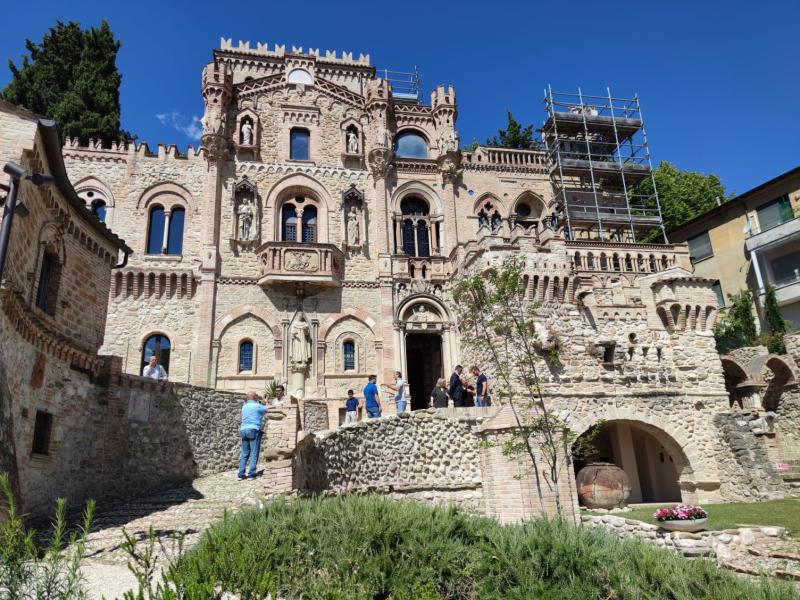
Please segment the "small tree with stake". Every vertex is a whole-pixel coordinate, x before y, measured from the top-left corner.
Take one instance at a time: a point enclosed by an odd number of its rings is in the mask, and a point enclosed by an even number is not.
[[[542,511],[545,512],[542,493],[545,485],[553,493],[558,515],[563,516],[564,505],[559,486],[571,464],[574,436],[565,422],[551,411],[543,397],[536,363],[544,359],[552,369],[560,368],[556,338],[542,339],[542,325],[535,320],[536,305],[525,297],[524,262],[515,256],[503,261],[501,266],[482,273],[471,273],[456,282],[452,290],[463,342],[469,350],[484,357],[497,382],[494,395],[511,408],[516,422],[515,434],[504,444],[503,453],[525,456],[531,462]]]

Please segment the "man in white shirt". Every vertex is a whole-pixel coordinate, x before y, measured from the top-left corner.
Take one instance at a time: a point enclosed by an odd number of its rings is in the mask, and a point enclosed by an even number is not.
[[[386,387],[394,391],[395,395],[396,409],[398,414],[404,412],[405,412],[406,404],[405,385],[400,371],[396,371],[395,374],[396,379],[394,385],[387,385]]]
[[[163,367],[159,364],[156,356],[152,355],[149,360],[149,364],[144,367],[142,375],[143,377],[155,380],[161,382],[165,382],[169,379],[167,373]]]

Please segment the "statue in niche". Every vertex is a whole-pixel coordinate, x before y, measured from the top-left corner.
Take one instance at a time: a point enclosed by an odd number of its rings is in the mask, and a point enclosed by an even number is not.
[[[347,152],[350,154],[358,154],[358,138],[356,132],[352,129],[348,130],[346,135],[347,147]]]
[[[359,215],[356,207],[352,206],[347,218],[347,235],[348,245],[351,246],[356,247],[360,245],[360,232]]]
[[[254,211],[252,202],[248,199],[244,199],[238,208],[237,212],[239,220],[239,239],[242,241],[249,241],[255,238],[253,225]]]
[[[254,144],[254,129],[252,124],[249,118],[243,120],[241,127],[241,144],[250,146]]]
[[[309,364],[311,360],[311,342],[308,325],[302,315],[292,326],[290,354],[290,360],[293,365],[300,366],[305,366]]]

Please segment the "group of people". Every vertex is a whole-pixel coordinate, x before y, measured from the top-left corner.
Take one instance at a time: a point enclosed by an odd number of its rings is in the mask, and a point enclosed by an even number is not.
[[[448,382],[445,378],[440,378],[431,392],[428,406],[434,408],[445,408],[451,405],[457,407],[482,407],[489,404],[488,379],[476,365],[469,369],[474,381],[462,377],[464,367],[457,365]],[[367,384],[363,389],[364,405],[368,419],[381,417],[383,409],[380,398],[380,392],[375,375],[370,375]],[[393,395],[397,413],[405,412],[407,404],[406,385],[400,372],[396,370],[394,383],[383,385]],[[358,410],[361,405],[353,390],[349,388],[345,402],[345,424],[355,423],[358,419]]]

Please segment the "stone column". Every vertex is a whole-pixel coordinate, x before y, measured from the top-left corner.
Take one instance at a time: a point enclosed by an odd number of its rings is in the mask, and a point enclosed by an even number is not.
[[[164,216],[164,227],[163,232],[161,254],[167,254],[168,250],[169,232],[170,219],[171,215],[171,211],[165,209]]]

